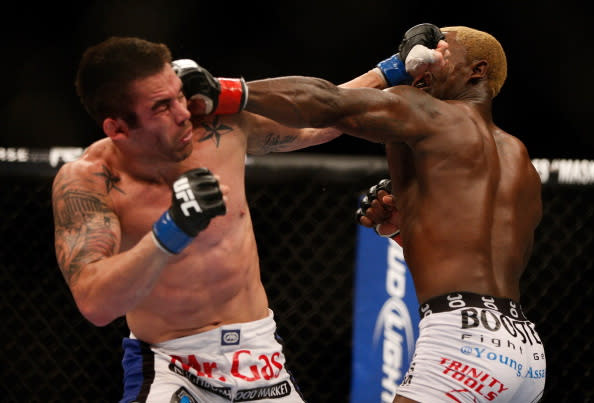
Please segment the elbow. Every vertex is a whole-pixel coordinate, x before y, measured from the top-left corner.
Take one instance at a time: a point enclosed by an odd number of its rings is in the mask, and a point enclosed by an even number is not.
[[[93,300],[93,298],[85,297],[74,297],[79,311],[86,320],[98,327],[103,327],[111,323],[117,317],[107,312],[107,305],[103,301]]]

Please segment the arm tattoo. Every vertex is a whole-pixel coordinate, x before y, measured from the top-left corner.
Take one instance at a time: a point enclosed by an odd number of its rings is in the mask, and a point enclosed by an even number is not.
[[[227,133],[233,131],[233,127],[225,125],[219,122],[219,118],[217,115],[212,122],[204,121],[200,124],[205,128],[205,132],[202,138],[198,139],[198,142],[203,142],[212,139],[215,143],[215,144],[218,149],[220,142],[222,135]]]
[[[272,152],[282,150],[285,145],[289,144],[294,142],[298,137],[297,135],[283,136],[270,133],[265,137],[264,142],[264,147],[268,152]]]
[[[71,285],[76,281],[85,265],[89,263],[114,254],[116,251],[119,240],[119,236],[117,232],[117,221],[113,223],[114,213],[104,201],[102,196],[89,191],[74,188],[68,185],[57,182],[54,191],[53,204],[54,210],[56,256],[66,281]]]

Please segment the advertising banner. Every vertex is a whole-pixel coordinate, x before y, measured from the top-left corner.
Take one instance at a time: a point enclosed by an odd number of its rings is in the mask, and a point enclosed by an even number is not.
[[[358,238],[356,263],[353,335],[353,355],[351,385],[351,403],[391,403],[394,398],[397,386],[405,375],[412,357],[417,336],[419,318],[417,301],[411,276],[404,260],[402,249],[397,243],[389,239],[380,237],[371,229],[358,226]]]

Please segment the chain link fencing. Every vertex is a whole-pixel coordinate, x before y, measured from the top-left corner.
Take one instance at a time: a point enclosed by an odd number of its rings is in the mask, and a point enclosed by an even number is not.
[[[350,389],[354,270],[357,226],[353,217],[359,196],[386,174],[384,160],[375,158],[284,155],[248,160],[247,179],[248,198],[261,258],[262,278],[284,342],[288,364],[309,403],[348,402]],[[0,378],[0,400],[10,402],[116,402],[122,394],[121,339],[129,332],[122,318],[104,327],[94,327],[80,315],[57,266],[53,246],[53,222],[51,204],[52,171],[10,171],[3,163],[0,178],[2,190],[0,232],[2,236],[0,247],[0,306],[2,322],[2,362]],[[594,245],[594,186],[550,185],[543,188],[544,218],[537,232],[534,253],[522,281],[522,304],[527,314],[537,325],[547,353],[547,381],[544,402],[588,402],[594,398],[592,379],[592,284]]]

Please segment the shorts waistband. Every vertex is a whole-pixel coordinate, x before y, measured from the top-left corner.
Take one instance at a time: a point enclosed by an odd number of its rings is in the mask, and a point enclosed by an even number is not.
[[[151,346],[166,351],[190,351],[195,350],[197,345],[203,348],[214,348],[218,346],[239,346],[254,339],[259,339],[262,334],[270,334],[274,335],[276,328],[273,311],[269,309],[266,317],[255,321],[230,324],[226,324],[211,330],[158,343]],[[136,338],[131,332],[129,338]]]
[[[419,311],[421,318],[434,313],[446,312],[469,307],[488,309],[498,311],[504,315],[517,320],[527,320],[519,303],[511,299],[478,294],[467,292],[456,292],[438,296],[431,298],[419,306]]]

